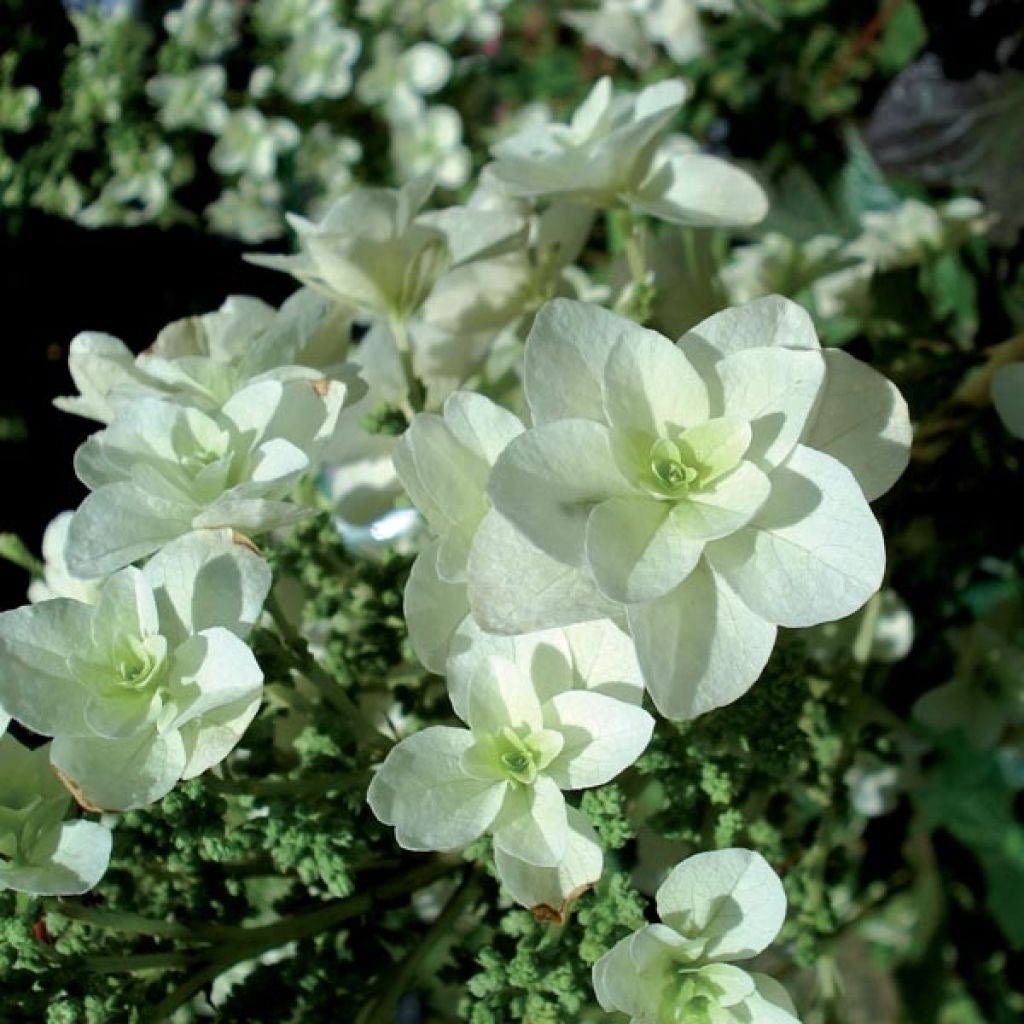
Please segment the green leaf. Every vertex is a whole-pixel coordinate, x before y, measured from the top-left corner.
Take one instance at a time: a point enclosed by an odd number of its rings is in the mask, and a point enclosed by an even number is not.
[[[926,784],[915,792],[915,803],[932,827],[944,829],[971,851],[981,865],[986,879],[988,907],[1014,949],[1024,949],[1024,827],[1014,819],[1014,793],[993,753],[973,748],[959,735],[938,744],[945,755],[937,764]]]
[[[917,4],[911,0],[907,0],[898,6],[888,22],[882,35],[877,53],[878,64],[883,70],[893,73],[900,71],[919,53],[928,41],[928,33]]]

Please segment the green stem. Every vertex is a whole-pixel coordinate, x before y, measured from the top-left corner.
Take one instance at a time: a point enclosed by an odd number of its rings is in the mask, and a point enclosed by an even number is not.
[[[425,398],[423,387],[414,372],[411,342],[409,337],[407,321],[403,318],[396,316],[390,319],[390,327],[405,379],[407,395],[399,401],[399,407],[410,424],[416,410],[424,408]]]
[[[470,872],[449,900],[444,909],[421,939],[406,955],[380,984],[384,994],[366,1007],[357,1020],[359,1024],[386,1024],[393,1021],[398,1000],[416,979],[427,956],[437,951],[445,936],[449,934],[457,920],[477,896],[480,885],[480,878],[475,870]]]
[[[630,210],[624,208],[617,211],[617,217],[624,251],[632,279],[638,285],[646,284],[648,272],[644,248],[644,230],[642,221],[634,216]]]
[[[154,920],[133,913],[109,910],[82,905],[62,899],[47,899],[44,904],[46,911],[93,927],[121,932],[162,938],[189,939],[194,937],[192,931],[186,926],[173,922]]]

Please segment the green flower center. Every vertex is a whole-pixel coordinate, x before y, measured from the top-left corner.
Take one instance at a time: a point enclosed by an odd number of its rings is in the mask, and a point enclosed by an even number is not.
[[[508,779],[528,786],[534,782],[538,774],[542,753],[530,742],[531,736],[522,737],[508,726],[502,728],[496,737],[498,752],[498,758]]]
[[[464,757],[464,764],[475,777],[505,780],[513,785],[532,785],[538,777],[560,753],[564,740],[561,734],[551,730],[541,729],[535,732],[523,725],[518,727],[504,726],[495,732],[480,736]]]
[[[722,992],[721,988],[698,971],[684,971],[669,982],[670,990],[664,1002],[662,1011],[658,1024],[711,1024],[713,1011]]]
[[[680,445],[665,439],[660,439],[652,445],[650,453],[650,468],[657,482],[668,491],[682,495],[699,482],[703,469],[691,456],[687,458]]]

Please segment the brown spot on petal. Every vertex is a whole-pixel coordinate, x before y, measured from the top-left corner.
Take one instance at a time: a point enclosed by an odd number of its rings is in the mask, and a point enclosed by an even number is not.
[[[537,921],[543,923],[550,923],[558,925],[563,925],[573,904],[583,895],[593,887],[593,883],[588,883],[570,892],[558,909],[546,904],[539,904],[531,908],[531,912]]]
[[[79,806],[84,810],[97,813],[102,813],[104,809],[92,803],[85,797],[77,783],[55,766],[51,766],[61,782],[69,792]]]
[[[257,556],[262,557],[262,553],[255,543],[246,535],[236,530],[231,530],[231,541],[249,550]]]
[[[319,397],[324,398],[328,395],[331,385],[331,380],[325,377],[314,381],[311,384],[313,389]]]

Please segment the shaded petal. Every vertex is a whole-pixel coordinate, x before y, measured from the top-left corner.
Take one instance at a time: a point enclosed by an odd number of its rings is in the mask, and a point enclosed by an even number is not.
[[[183,780],[194,778],[225,759],[238,744],[259,710],[262,699],[262,690],[250,697],[245,697],[233,703],[220,706],[188,721],[179,731],[186,750],[186,763],[181,776]]]
[[[511,661],[497,657],[490,657],[478,666],[470,683],[468,698],[468,723],[475,735],[495,733],[504,727],[518,728],[524,726],[533,732],[541,728],[543,718],[540,704],[529,677]]]
[[[732,590],[703,560],[682,585],[658,600],[628,608],[628,620],[647,688],[657,709],[669,719],[684,721],[737,700],[756,680],[771,655],[777,628],[749,609]]]
[[[695,568],[703,549],[703,542],[686,536],[675,524],[672,504],[649,498],[616,498],[602,503],[595,508],[587,521],[586,542],[587,561],[601,590],[611,599],[624,603],[636,603],[655,599],[677,586]]]
[[[500,813],[493,825],[495,851],[539,867],[555,867],[564,858],[568,840],[568,827],[565,801],[556,783],[544,774],[538,776],[532,785],[509,787]]]
[[[45,859],[30,864],[12,863],[0,867],[0,889],[7,888],[40,896],[57,895],[79,895],[94,887],[104,875],[109,864],[112,842],[111,831],[106,827],[97,823],[81,820],[56,825],[52,839],[44,844],[53,848],[46,850]]]
[[[413,564],[404,593],[404,615],[413,652],[428,670],[440,675],[445,674],[445,665],[453,635],[460,624],[467,617],[469,610],[465,584],[448,582],[440,577],[436,567],[439,542],[435,541],[423,549]]]
[[[731,534],[750,521],[769,497],[771,486],[768,476],[752,463],[743,461],[735,470],[688,496],[671,510],[670,519],[672,526],[684,537],[694,541],[707,541]]]

